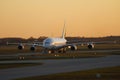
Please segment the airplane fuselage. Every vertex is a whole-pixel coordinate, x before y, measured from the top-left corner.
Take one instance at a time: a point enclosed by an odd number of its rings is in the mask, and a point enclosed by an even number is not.
[[[43,43],[43,47],[49,49],[55,48],[66,45],[67,40],[63,38],[48,38],[44,40]]]

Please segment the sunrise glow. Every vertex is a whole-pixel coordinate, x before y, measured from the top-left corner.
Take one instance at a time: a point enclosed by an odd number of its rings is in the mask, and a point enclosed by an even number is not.
[[[66,26],[67,36],[77,36],[94,37],[107,36],[111,35],[116,36],[120,35],[120,0],[0,0],[0,38],[7,37],[19,37],[28,38],[32,36],[37,38],[41,36],[61,36],[62,29],[64,24],[64,21],[66,21]]]

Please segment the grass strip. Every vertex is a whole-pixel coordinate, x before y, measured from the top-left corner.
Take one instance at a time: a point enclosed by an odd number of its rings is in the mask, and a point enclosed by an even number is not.
[[[0,69],[4,69],[13,68],[25,67],[29,66],[33,66],[42,65],[44,63],[10,63],[4,64],[6,63],[1,63],[0,65]]]

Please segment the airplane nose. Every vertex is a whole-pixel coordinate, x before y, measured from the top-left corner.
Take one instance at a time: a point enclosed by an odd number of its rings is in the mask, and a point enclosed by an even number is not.
[[[53,42],[51,38],[48,38],[44,40],[43,46],[45,47],[49,47],[53,44],[50,44]]]
[[[50,42],[45,42],[44,46],[47,47],[51,46],[50,45]]]

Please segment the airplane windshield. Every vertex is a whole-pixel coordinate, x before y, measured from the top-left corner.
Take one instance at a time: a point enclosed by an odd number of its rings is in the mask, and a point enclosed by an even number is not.
[[[50,42],[45,42],[45,44],[50,44]]]
[[[45,42],[45,45],[49,45],[51,43],[49,42]]]

